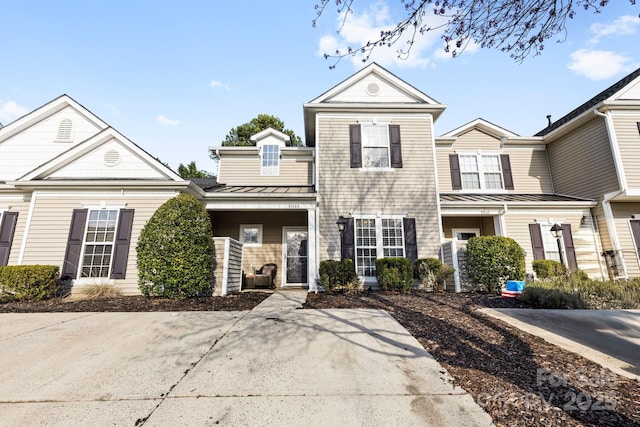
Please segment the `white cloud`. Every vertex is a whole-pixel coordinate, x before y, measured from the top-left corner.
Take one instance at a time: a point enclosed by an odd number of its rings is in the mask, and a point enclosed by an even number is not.
[[[210,87],[215,90],[215,89],[220,87],[225,89],[228,91],[232,90],[231,89],[228,85],[216,80],[211,80],[210,83]]]
[[[30,111],[21,106],[14,101],[10,100],[6,101],[0,100],[0,123],[5,125],[26,114]]]
[[[627,71],[633,68],[634,64],[630,64],[631,58],[619,54],[612,51],[580,49],[571,54],[571,58],[572,62],[567,67],[577,74],[582,75],[592,80],[600,80],[609,78],[623,71]]]
[[[593,44],[597,44],[602,37],[613,35],[628,35],[635,34],[640,26],[640,16],[625,15],[618,18],[610,23],[595,23],[591,25],[590,32],[595,36],[589,41]]]
[[[161,114],[157,116],[156,121],[159,123],[164,125],[175,126],[179,125],[181,122],[178,120],[172,120],[168,118]]]
[[[362,12],[355,11],[344,20],[344,15],[339,15],[336,21],[339,31],[337,36],[327,35],[320,37],[318,55],[326,54],[333,55],[337,50],[345,53],[348,47],[356,48],[365,45],[368,41],[377,40],[380,36],[381,31],[393,29],[397,20],[392,17],[387,3],[377,2],[368,9]],[[408,67],[425,67],[431,64],[434,58],[441,58],[442,45],[440,41],[441,31],[433,30],[424,34],[416,33],[410,53],[406,59],[398,58],[398,51],[407,47],[411,37],[410,31],[406,31],[404,35],[391,47],[375,47],[368,62],[374,61],[384,66],[391,64]],[[425,18],[425,24],[432,27],[440,26],[445,18],[427,14]],[[350,58],[356,67],[362,66],[363,55],[359,51]],[[468,49],[473,52],[476,49]]]

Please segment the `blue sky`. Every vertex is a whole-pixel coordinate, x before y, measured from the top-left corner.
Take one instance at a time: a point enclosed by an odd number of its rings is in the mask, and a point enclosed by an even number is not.
[[[338,35],[339,18],[333,9],[320,19],[317,28],[312,28],[315,0],[244,1],[240,2],[168,1],[4,1],[0,29],[0,122],[6,124],[62,94],[66,93],[150,153],[175,167],[195,159],[200,170],[214,168],[206,147],[220,144],[230,129],[262,113],[277,115],[298,134],[303,137],[303,105],[363,67],[359,59],[345,59],[332,71],[322,54],[327,49],[364,40],[402,15],[399,0],[381,2],[355,1],[355,12]],[[438,136],[479,117],[522,135],[531,135],[546,126],[547,113],[557,119],[640,66],[639,20],[640,6],[631,6],[627,0],[616,0],[597,15],[580,12],[568,25],[568,36],[563,43],[548,42],[542,55],[517,63],[499,51],[471,48],[455,60],[444,55],[438,33],[419,40],[408,60],[397,60],[394,49],[379,49],[371,58],[431,97],[449,106],[435,125]]]

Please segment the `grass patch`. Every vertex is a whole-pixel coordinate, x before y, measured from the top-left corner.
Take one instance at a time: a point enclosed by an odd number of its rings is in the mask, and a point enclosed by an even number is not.
[[[122,296],[122,290],[116,286],[108,283],[98,283],[94,284],[83,286],[76,292],[69,296],[67,300],[77,300],[92,299],[113,297]]]
[[[568,277],[562,276],[536,281],[527,285],[524,291],[520,296],[521,300],[537,308],[558,309],[640,309],[640,278],[614,281],[589,279],[579,275],[573,275]]]

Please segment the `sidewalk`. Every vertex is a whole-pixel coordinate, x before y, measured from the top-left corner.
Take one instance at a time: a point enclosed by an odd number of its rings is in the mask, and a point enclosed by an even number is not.
[[[0,373],[0,425],[47,425],[94,424],[163,426],[168,425],[213,425],[318,426],[333,425],[472,426],[491,426],[491,419],[463,389],[452,387],[440,366],[401,325],[385,312],[378,310],[300,310],[307,291],[277,291],[251,312],[149,313],[78,313],[74,315],[0,314],[0,364],[12,367]],[[11,332],[11,325],[26,325]]]

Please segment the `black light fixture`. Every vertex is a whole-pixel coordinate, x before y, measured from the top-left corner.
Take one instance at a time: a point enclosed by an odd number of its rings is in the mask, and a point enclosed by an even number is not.
[[[555,223],[551,228],[550,230],[553,234],[556,239],[557,243],[560,261],[560,263],[564,265],[564,257],[563,257],[561,241],[562,235],[563,230],[561,225]]]
[[[344,255],[343,246],[344,232],[347,224],[349,220],[341,215],[336,223],[338,227],[340,234],[340,258],[341,264],[340,268],[341,272],[340,271],[341,281],[341,289],[344,293],[344,284],[345,286],[344,279]]]

